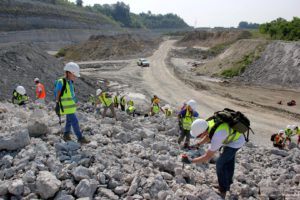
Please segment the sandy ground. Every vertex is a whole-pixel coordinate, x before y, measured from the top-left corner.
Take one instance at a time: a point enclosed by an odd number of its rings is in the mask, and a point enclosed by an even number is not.
[[[176,107],[180,107],[185,100],[195,99],[199,104],[197,109],[201,117],[205,118],[210,116],[216,111],[227,107],[244,112],[250,118],[252,127],[256,135],[250,135],[252,141],[260,145],[271,146],[270,135],[280,129],[285,128],[287,124],[298,124],[300,111],[298,105],[295,107],[289,107],[282,105],[280,109],[276,104],[278,99],[284,100],[288,97],[300,102],[300,96],[298,91],[291,91],[268,89],[246,86],[221,83],[214,81],[209,81],[205,77],[199,81],[205,90],[200,89],[196,90],[190,85],[178,79],[171,67],[167,66],[166,61],[168,56],[168,52],[174,47],[175,40],[167,40],[161,44],[158,50],[149,58],[151,66],[148,68],[137,67],[136,60],[117,61],[124,64],[114,70],[106,70],[102,67],[105,62],[100,61],[92,62],[93,68],[86,68],[82,70],[84,74],[99,79],[108,79],[115,83],[114,90],[124,91],[130,94],[136,94],[140,93],[145,94],[145,99],[141,99],[140,103],[148,103],[151,95],[156,94],[165,101]],[[91,64],[91,62],[80,63],[82,66]]]

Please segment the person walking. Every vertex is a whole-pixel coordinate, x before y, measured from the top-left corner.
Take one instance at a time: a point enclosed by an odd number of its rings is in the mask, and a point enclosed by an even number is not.
[[[131,100],[129,100],[128,103],[128,108],[126,109],[126,113],[133,116],[134,117],[135,117],[136,107],[135,109],[134,102]]]
[[[114,108],[113,102],[112,99],[112,95],[107,93],[100,89],[97,89],[96,94],[97,98],[96,99],[96,105],[101,104],[104,106],[104,110],[102,114],[102,117],[105,118],[106,116],[107,109],[110,109],[112,114],[113,114],[113,116],[116,120],[116,114]]]
[[[36,77],[34,80],[36,87],[36,101],[34,102],[38,103],[45,104],[46,93],[45,90],[44,85],[41,83],[40,82],[39,78]]]
[[[180,130],[180,135],[178,139],[179,146],[184,139],[185,138],[184,148],[188,148],[189,147],[190,139],[190,134],[191,126],[193,122],[199,115],[197,111],[196,110],[197,103],[193,100],[189,100],[186,105],[185,108],[178,113],[179,127],[181,127]]]
[[[211,142],[209,149],[207,150],[205,154],[199,157],[192,159],[185,155],[182,156],[182,162],[187,164],[196,163],[204,163],[209,161],[222,146],[222,152],[219,157],[216,163],[216,169],[218,181],[218,185],[216,188],[216,192],[224,199],[226,195],[226,192],[230,190],[230,186],[233,182],[233,178],[235,165],[235,159],[236,153],[245,143],[245,139],[244,135],[236,131],[229,127],[228,123],[222,123],[217,127],[213,127],[216,123],[214,119],[207,121],[203,119],[197,119],[192,123],[191,130],[191,135],[195,138],[199,138],[200,142],[196,145],[199,146],[206,143]],[[214,129],[216,131],[211,131]]]
[[[161,111],[164,113],[164,110],[160,107],[159,102],[160,104],[160,99],[156,97],[153,101],[153,103],[151,105],[150,112],[150,116],[153,116],[157,114]]]
[[[285,131],[283,130],[279,130],[278,134],[275,136],[273,145],[274,147],[278,147],[280,149],[284,149],[284,135]]]
[[[119,97],[118,92],[114,97],[114,106],[117,110],[119,106]]]
[[[64,69],[65,73],[65,77],[58,79],[56,84],[55,91],[56,105],[55,110],[56,114],[60,117],[62,115],[66,115],[66,121],[63,138],[66,142],[67,141],[71,140],[71,126],[77,137],[79,143],[84,144],[90,142],[86,137],[82,136],[80,129],[79,123],[75,113],[77,109],[77,99],[75,95],[74,84],[77,77],[80,77],[80,68],[75,62],[70,62],[65,65]]]
[[[17,86],[16,89],[14,89],[12,96],[12,102],[13,104],[17,104],[21,106],[22,105],[26,105],[28,103],[29,99],[29,97],[27,96],[25,88],[22,86]]]

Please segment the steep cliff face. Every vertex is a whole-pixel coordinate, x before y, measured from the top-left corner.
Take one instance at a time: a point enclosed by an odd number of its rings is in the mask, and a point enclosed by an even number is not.
[[[108,29],[120,28],[117,24],[105,16],[100,14],[92,13],[82,10],[45,3],[37,1],[27,0],[0,0],[0,31],[14,31],[19,30],[40,29],[47,28],[70,29]]]

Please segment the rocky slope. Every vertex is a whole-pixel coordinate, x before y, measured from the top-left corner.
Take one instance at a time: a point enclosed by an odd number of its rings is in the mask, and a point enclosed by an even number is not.
[[[85,10],[76,9],[69,7],[65,7],[58,5],[54,5],[41,2],[43,1],[20,0],[2,0],[0,3],[0,31],[14,31],[19,30],[40,29],[47,28],[70,29],[112,29],[120,27],[114,22],[103,15],[84,11]]]
[[[91,143],[81,146],[75,142],[62,142],[60,135],[60,128],[54,113],[51,108],[37,109],[31,104],[28,108],[18,107],[5,103],[1,103],[0,126],[1,130],[0,151],[0,197],[6,199],[64,199],[73,199],[87,197],[91,199],[169,199],[221,199],[212,189],[212,185],[216,180],[214,158],[209,164],[182,166],[179,157],[182,152],[176,142],[178,130],[175,116],[167,119],[161,116],[147,118],[141,117],[133,118],[117,111],[118,121],[110,118],[100,119],[98,114],[94,113],[90,105],[83,105],[78,114],[83,134],[91,139]],[[228,199],[273,199],[296,198],[299,190],[300,174],[300,151],[295,148],[289,151],[284,151],[256,146],[249,143],[237,153],[237,161],[234,180]],[[198,153],[203,154],[204,149],[199,149]]]
[[[16,86],[21,85],[25,86],[28,96],[35,100],[35,85],[33,80],[35,77],[39,77],[41,81],[45,86],[46,92],[48,96],[47,100],[53,100],[53,93],[54,81],[59,77],[64,76],[63,67],[64,67],[64,63],[49,55],[44,51],[34,45],[26,44],[22,44],[18,45],[3,45],[0,50],[0,71],[1,77],[0,81],[1,87],[0,100],[10,100],[12,97],[12,92]],[[94,93],[94,89],[90,85],[92,81],[84,76],[76,81],[76,87],[82,88],[81,90],[77,90],[78,97],[81,99],[86,99],[89,93]]]
[[[290,42],[276,41],[267,46],[267,47],[258,60],[251,65],[247,67],[245,72],[240,76],[238,80],[249,82],[253,84],[267,86],[280,86],[288,88],[300,88],[300,42]]]

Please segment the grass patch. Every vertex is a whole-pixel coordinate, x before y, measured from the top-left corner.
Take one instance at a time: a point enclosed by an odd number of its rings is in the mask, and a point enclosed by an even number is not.
[[[258,29],[252,29],[254,30],[249,30],[249,31],[251,34],[251,38],[256,39],[264,39],[269,40],[271,39],[270,35],[266,34],[260,33]]]
[[[215,56],[216,56],[225,51],[233,42],[226,42],[228,43],[224,43],[216,45],[212,47],[207,51],[208,53],[209,54]]]
[[[66,54],[66,49],[65,48],[61,48],[55,55],[56,58],[64,57]]]
[[[243,56],[243,58],[235,63],[234,63],[232,67],[221,72],[221,76],[225,77],[226,78],[231,78],[235,76],[238,76],[244,72],[246,68],[258,59],[260,58],[261,54],[265,48],[266,45],[262,45],[258,47],[257,48],[255,51]]]

